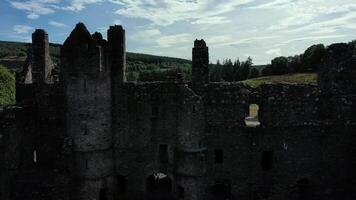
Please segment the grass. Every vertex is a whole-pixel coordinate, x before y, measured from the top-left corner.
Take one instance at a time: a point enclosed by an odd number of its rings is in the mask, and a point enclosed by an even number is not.
[[[288,83],[316,83],[317,81],[317,75],[314,73],[300,73],[298,74],[289,74],[283,75],[267,76],[250,79],[242,81],[242,83],[243,83],[255,88],[261,85],[262,84],[269,84]]]

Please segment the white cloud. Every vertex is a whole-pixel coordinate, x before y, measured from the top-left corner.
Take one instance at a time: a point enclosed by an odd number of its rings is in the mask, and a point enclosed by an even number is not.
[[[119,19],[115,19],[114,22],[115,25],[122,25],[122,21]]]
[[[281,53],[281,49],[279,48],[275,48],[277,49],[270,49],[265,52],[265,53],[269,55],[279,56],[283,55]]]
[[[217,45],[219,44],[232,42],[234,39],[233,40],[232,36],[228,35],[220,35],[218,36],[212,36],[207,38],[206,41],[207,42],[209,42],[207,43],[213,45]]]
[[[131,37],[134,41],[138,42],[143,45],[144,44],[149,44],[156,45],[155,47],[165,48],[170,47],[174,45],[178,45],[179,44],[181,46],[189,41],[191,35],[187,33],[173,34],[168,34],[166,35],[162,33],[159,29],[150,27],[146,29],[135,34]]]
[[[157,41],[159,47],[164,47],[162,48],[170,47],[174,45],[190,42],[189,37],[190,35],[186,33],[182,33],[184,34],[169,35],[160,37]]]
[[[141,43],[151,43],[157,40],[161,35],[161,31],[158,29],[151,28],[138,32],[132,36],[133,40],[134,40]]]
[[[13,28],[14,33],[17,34],[28,34],[31,30],[35,29],[33,27],[25,25],[15,25]]]
[[[53,14],[54,13],[58,10],[80,11],[84,9],[86,5],[104,2],[112,2],[109,0],[23,0],[25,1],[19,0],[9,0],[10,4],[16,9],[21,10],[27,13],[27,17],[30,19],[36,19],[43,15]]]
[[[26,1],[10,1],[10,2],[12,6],[13,7],[19,10],[25,11],[27,13],[27,17],[30,19],[36,19],[41,15],[46,15],[51,14],[55,12],[51,7],[50,5],[53,4],[59,3],[59,0],[30,0]]]
[[[68,26],[66,24],[59,22],[51,20],[50,22],[49,20],[49,24],[55,27],[57,27],[62,28]]]
[[[116,13],[127,17],[138,18],[142,18],[151,21],[155,24],[164,26],[172,24],[179,21],[190,21],[193,23],[199,24],[226,23],[231,21],[222,16],[220,16],[234,10],[238,6],[246,4],[256,0],[227,0],[223,1],[209,0],[202,1],[184,0],[177,1],[169,0],[156,1],[150,0],[117,0],[123,7],[117,10]]]
[[[274,9],[284,13],[285,16],[277,23],[270,26],[267,30],[285,30],[290,31],[296,28],[304,27],[305,25],[310,26],[313,24],[322,22],[329,23],[330,19],[333,20],[336,18],[339,18],[338,15],[343,15],[354,14],[356,10],[356,3],[352,0],[341,0],[337,1],[327,0],[329,1],[321,0],[301,0],[297,1],[283,0],[275,0],[275,1],[255,7],[250,8],[270,9]],[[356,20],[348,19],[342,22],[343,25],[351,24],[355,24]],[[315,27],[316,29],[320,27]]]
[[[198,19],[195,21],[191,23],[194,24],[221,24],[230,23],[231,21],[232,20],[225,18],[227,17],[219,16],[215,16],[211,17]]]
[[[65,9],[73,11],[80,11],[84,9],[86,5],[100,3],[105,2],[105,0],[71,0],[71,2],[69,6],[65,7]]]
[[[337,35],[332,35],[316,36],[307,36],[303,37],[295,38],[282,42],[282,44],[288,44],[293,42],[297,42],[309,40],[314,41],[317,43],[318,41],[322,39],[339,38],[345,37],[347,35],[339,34]]]
[[[286,4],[293,2],[293,0],[273,0],[275,1],[271,1],[266,3],[260,4],[256,6],[252,6],[249,8],[258,9],[273,9],[282,8],[286,6]]]
[[[35,19],[39,18],[39,15],[34,13],[31,13],[27,15],[27,18],[31,19]]]

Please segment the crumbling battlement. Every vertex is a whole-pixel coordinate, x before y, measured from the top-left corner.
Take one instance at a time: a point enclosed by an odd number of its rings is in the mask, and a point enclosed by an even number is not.
[[[318,73],[318,84],[267,84],[254,88],[238,83],[221,82],[215,83],[209,82],[209,52],[205,40],[195,40],[192,52],[192,82],[184,82],[178,77],[175,81],[159,82],[127,82],[125,77],[126,63],[125,29],[117,25],[109,27],[106,41],[99,32],[92,34],[79,22],[61,47],[61,62],[57,69],[52,65],[49,57],[48,36],[44,30],[36,30],[33,36],[32,53],[22,73],[17,74],[17,105],[0,108],[0,179],[0,200],[89,200],[112,200],[116,199],[141,200],[173,199],[190,200],[260,200],[264,199],[279,200],[356,199],[355,146],[356,102],[355,51],[345,44],[336,44],[329,47]],[[253,103],[258,116],[251,116]],[[255,126],[249,126],[248,120],[252,120]]]

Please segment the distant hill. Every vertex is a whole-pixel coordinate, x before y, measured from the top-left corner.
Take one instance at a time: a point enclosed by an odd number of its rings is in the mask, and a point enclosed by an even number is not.
[[[153,68],[167,69],[174,66],[187,65],[191,65],[191,61],[189,60],[178,58],[159,56],[137,53],[127,52],[127,62],[128,68],[136,68],[133,70],[145,70],[148,65],[150,69]],[[28,49],[30,48],[30,43],[0,41],[0,63],[10,69],[15,70],[19,70],[22,66],[27,56]],[[54,61],[57,62],[59,61],[60,51],[60,44],[56,44],[50,43],[50,54]]]
[[[317,75],[314,73],[298,73],[296,74],[290,74],[280,75],[266,76],[250,79],[245,80],[240,82],[247,84],[252,87],[258,87],[259,85],[266,84],[288,83],[316,83],[317,81]]]

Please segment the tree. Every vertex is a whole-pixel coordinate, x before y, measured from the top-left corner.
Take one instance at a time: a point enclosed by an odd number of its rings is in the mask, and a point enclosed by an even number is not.
[[[289,72],[288,69],[288,59],[285,57],[281,56],[274,58],[271,62],[271,75],[280,75],[285,74]]]
[[[1,65],[0,66],[0,105],[4,105],[13,104],[15,103],[15,78],[14,74],[9,71],[8,69]]]
[[[239,72],[240,76],[241,79],[239,80],[244,80],[248,79],[250,72],[251,67],[253,64],[252,60],[249,56],[246,61],[242,62],[241,65]]]
[[[313,45],[311,46],[304,52],[303,57],[303,63],[307,71],[316,71],[317,69],[321,64],[326,55],[326,49],[324,45],[322,44],[316,44],[318,45]]]
[[[288,57],[288,68],[289,72],[294,73],[302,72],[305,71],[303,67],[302,59],[302,55],[294,55],[296,56],[292,56]]]
[[[249,79],[250,78],[255,78],[259,76],[259,72],[256,68],[252,68],[250,71]]]

